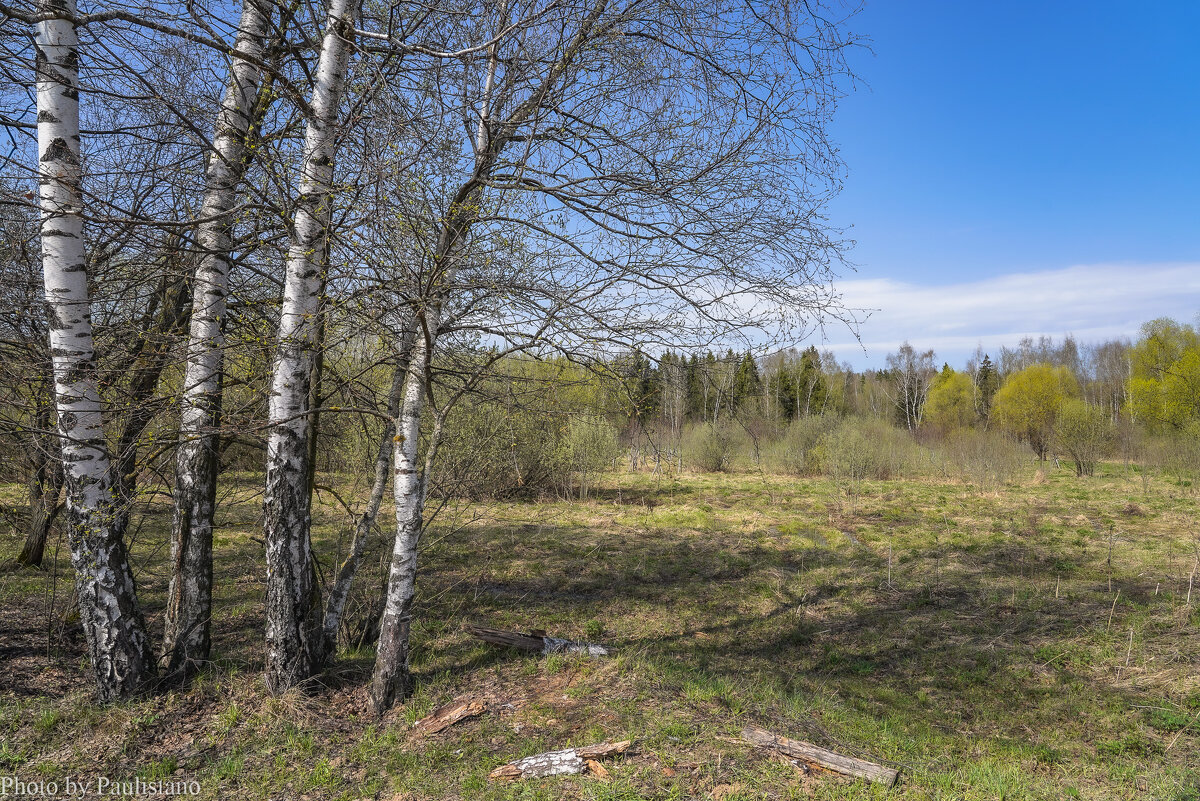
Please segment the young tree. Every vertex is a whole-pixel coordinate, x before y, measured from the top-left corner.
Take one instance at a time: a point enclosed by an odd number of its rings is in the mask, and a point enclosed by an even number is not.
[[[968,375],[954,370],[947,363],[933,381],[928,393],[924,414],[924,424],[935,428],[943,433],[970,427],[976,418],[973,383]]]
[[[682,471],[682,439],[683,427],[687,412],[687,364],[682,355],[671,352],[662,355],[659,368],[661,391],[660,409],[662,418],[670,433],[676,468]]]
[[[1200,417],[1200,334],[1191,326],[1161,317],[1143,325],[1140,338],[1131,352],[1132,374],[1129,383],[1129,409],[1133,417],[1154,429],[1178,431]]]
[[[990,415],[994,397],[1000,385],[999,375],[988,354],[985,354],[979,366],[976,378],[977,396],[977,413],[981,418],[986,420]]]
[[[1035,364],[1011,374],[995,395],[992,414],[1000,425],[1030,444],[1040,460],[1044,462],[1054,441],[1055,425],[1058,413],[1064,401],[1079,394],[1079,387],[1073,375],[1064,367],[1054,367],[1044,364]]]

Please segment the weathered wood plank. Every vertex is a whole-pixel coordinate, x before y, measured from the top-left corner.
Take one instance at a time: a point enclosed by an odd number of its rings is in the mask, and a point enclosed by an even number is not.
[[[607,742],[595,745],[583,747],[576,749],[581,758],[588,759],[598,759],[608,757],[625,752],[630,746],[632,742],[630,739],[611,743]]]
[[[466,628],[471,635],[491,644],[515,648],[545,655],[555,653],[574,653],[585,654],[592,657],[611,656],[611,649],[598,644],[574,641],[547,636],[543,632],[535,631],[526,633],[502,630],[469,624]]]
[[[794,740],[774,734],[758,727],[748,726],[742,730],[742,738],[747,742],[756,746],[770,749],[790,757],[804,761],[841,774],[867,779],[892,787],[899,778],[899,771],[867,761],[843,755],[802,741]]]
[[[486,709],[484,704],[476,700],[462,699],[445,705],[436,710],[429,716],[413,724],[413,729],[422,734],[434,734],[452,726],[463,720],[481,715]]]

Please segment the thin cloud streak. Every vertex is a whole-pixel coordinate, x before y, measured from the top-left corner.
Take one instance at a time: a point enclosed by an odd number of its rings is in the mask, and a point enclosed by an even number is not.
[[[1162,263],[1158,264],[1103,264],[1012,274],[940,286],[920,286],[890,279],[853,279],[840,281],[837,286],[846,307],[869,310],[872,314],[860,328],[861,344],[847,335],[833,336],[823,346],[858,367],[881,367],[887,354],[906,340],[919,349],[933,348],[941,359],[959,367],[978,344],[994,355],[1001,345],[1015,346],[1022,337],[1073,335],[1081,343],[1135,336],[1142,322],[1165,315],[1191,323],[1200,310],[1200,263]]]

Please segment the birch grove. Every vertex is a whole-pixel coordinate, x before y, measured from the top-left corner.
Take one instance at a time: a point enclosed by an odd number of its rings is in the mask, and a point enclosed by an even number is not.
[[[808,332],[815,320],[841,314],[828,280],[842,246],[819,212],[838,184],[840,163],[824,129],[844,68],[842,23],[795,3],[747,14],[735,0],[483,0],[433,6],[334,0],[320,10],[256,0],[214,9],[171,3],[79,13],[71,0],[47,0],[35,8],[0,6],[0,27],[37,29],[36,66],[17,48],[0,53],[0,68],[36,87],[36,107],[20,114],[19,89],[0,91],[0,114],[16,140],[35,127],[38,140],[4,158],[3,193],[19,208],[21,180],[38,179],[39,236],[5,263],[41,268],[54,391],[23,390],[34,514],[22,563],[38,564],[52,532],[61,482],[81,616],[100,698],[112,701],[145,687],[160,667],[172,684],[204,671],[220,633],[222,576],[212,559],[226,509],[262,502],[265,681],[273,694],[304,685],[335,661],[348,618],[379,641],[368,696],[380,714],[412,693],[421,545],[452,491],[439,482],[442,443],[460,437],[460,409],[512,360],[560,358],[599,369],[636,350],[698,347],[722,338]],[[161,569],[150,550],[147,579],[162,608],[162,641],[153,648],[138,600],[124,532],[151,528],[153,504],[169,499],[172,518]],[[335,544],[313,529],[314,494],[345,512]],[[104,63],[81,78],[78,33]],[[682,440],[682,400],[674,398],[673,437]],[[387,537],[377,535],[388,502],[395,505]],[[80,141],[80,99],[91,118]],[[329,453],[349,440],[354,453]]]

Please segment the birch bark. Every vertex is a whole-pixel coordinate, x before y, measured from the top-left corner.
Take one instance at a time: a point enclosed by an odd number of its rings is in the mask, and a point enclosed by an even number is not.
[[[310,543],[311,497],[308,444],[311,411],[309,403],[317,336],[316,316],[319,312],[327,265],[327,238],[331,207],[337,121],[351,36],[353,8],[351,0],[331,0],[315,78],[312,113],[307,125],[299,200],[287,261],[278,346],[273,372],[268,414],[269,426],[264,524],[267,564],[267,683],[272,692],[281,692],[311,677],[321,666],[322,619],[319,592],[315,582]]]
[[[409,662],[409,635],[417,565],[417,547],[422,528],[426,485],[424,473],[418,464],[418,449],[421,420],[425,404],[427,363],[437,331],[437,314],[428,314],[420,327],[408,366],[400,412],[397,418],[393,462],[393,491],[395,503],[396,529],[377,653],[370,694],[376,712],[381,714],[392,706],[398,698],[405,698],[413,690]]]
[[[265,0],[244,0],[230,68],[230,77],[216,122],[205,178],[205,189],[196,236],[200,256],[195,275],[180,423],[180,442],[177,452],[171,547],[172,571],[168,593],[162,653],[170,671],[189,670],[208,658],[210,643],[212,564],[212,529],[215,506],[224,347],[224,323],[232,247],[230,214],[246,167],[248,147],[262,75],[257,63],[263,59],[270,16]]]
[[[107,701],[133,694],[153,673],[154,665],[126,552],[110,460],[105,440],[96,376],[83,235],[79,116],[78,41],[74,22],[75,0],[43,0],[39,11],[59,16],[37,24],[36,50],[41,251],[58,423],[61,438],[69,541],[84,632],[100,700]]]
[[[417,569],[417,550],[422,529],[428,475],[440,436],[445,409],[439,415],[432,433],[424,471],[417,466],[417,449],[430,361],[439,331],[445,288],[453,282],[471,226],[477,221],[485,183],[492,174],[501,151],[525,122],[534,116],[591,35],[608,1],[598,0],[558,60],[549,67],[544,78],[505,119],[495,120],[497,88],[497,71],[500,63],[499,40],[491,46],[477,125],[472,142],[475,158],[472,174],[455,195],[439,233],[432,261],[434,287],[418,320],[418,338],[412,354],[397,429],[393,481],[397,526],[370,694],[375,711],[381,714],[413,690],[409,665],[411,614]],[[508,6],[501,5],[497,31],[507,27]]]
[[[394,425],[384,425],[375,461],[372,486],[367,506],[357,521],[350,552],[340,567],[325,606],[323,629],[323,657],[327,661],[336,650],[338,632],[351,585],[360,565],[366,545],[376,521],[387,485],[397,430]],[[399,416],[401,401],[413,346],[413,332],[406,332],[402,342],[400,358],[395,368],[387,401],[388,415],[393,422]]]

